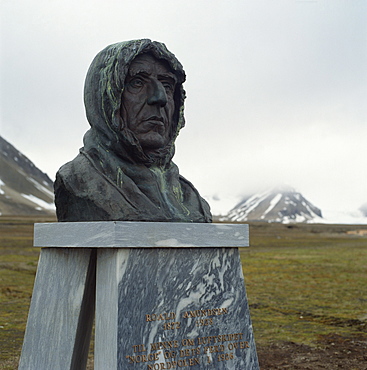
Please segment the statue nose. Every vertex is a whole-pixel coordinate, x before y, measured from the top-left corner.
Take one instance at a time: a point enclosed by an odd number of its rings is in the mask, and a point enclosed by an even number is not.
[[[147,102],[150,105],[159,105],[160,107],[164,107],[167,103],[167,99],[166,92],[161,82],[157,81],[153,81],[151,87]]]

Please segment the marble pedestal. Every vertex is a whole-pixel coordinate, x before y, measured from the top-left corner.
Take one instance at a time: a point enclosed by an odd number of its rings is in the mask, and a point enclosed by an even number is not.
[[[95,369],[106,370],[144,369],[148,370],[183,369],[259,369],[238,248],[248,246],[248,225],[126,222],[92,222],[86,223],[35,224],[35,246],[48,247],[42,249],[28,321],[19,369],[84,369],[85,365],[95,303]]]

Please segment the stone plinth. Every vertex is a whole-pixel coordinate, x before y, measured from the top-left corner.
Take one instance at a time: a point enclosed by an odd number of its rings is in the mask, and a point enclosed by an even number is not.
[[[90,317],[94,310],[94,261],[97,260],[96,296],[95,369],[194,369],[259,369],[238,248],[248,246],[248,225],[126,222],[92,222],[88,223],[69,223],[35,224],[35,246],[52,247],[42,249],[40,264],[33,295],[21,361],[20,369],[81,369],[85,366],[86,342],[91,325]],[[47,251],[69,254],[67,259],[54,255],[43,262],[43,254]],[[84,253],[82,260],[72,257],[72,253]],[[54,297],[51,309],[46,296]],[[46,282],[48,274],[54,276],[51,282]]]
[[[45,369],[61,370],[68,369],[79,370],[85,368],[87,357],[94,314],[95,296],[95,252],[89,249],[43,248],[41,251],[30,308],[19,368],[26,370],[41,370]]]
[[[197,247],[242,247],[249,246],[248,225],[200,223],[174,223],[152,222],[121,222],[114,221],[110,222],[72,222],[36,224],[34,234],[34,247],[43,247],[92,248],[150,248],[163,247],[174,248]]]

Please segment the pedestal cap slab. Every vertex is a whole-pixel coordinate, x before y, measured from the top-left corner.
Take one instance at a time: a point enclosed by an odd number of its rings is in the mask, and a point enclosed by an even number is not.
[[[110,221],[106,222],[79,222],[45,223],[35,224],[34,239],[34,247],[91,248],[154,248],[215,247],[245,247],[249,246],[248,225],[238,224],[184,223],[140,222]]]

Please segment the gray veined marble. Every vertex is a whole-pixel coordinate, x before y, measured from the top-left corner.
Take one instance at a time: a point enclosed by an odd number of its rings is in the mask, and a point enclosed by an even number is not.
[[[37,224],[35,228],[35,246],[43,246],[35,283],[19,369],[68,369],[77,370],[85,368],[94,309],[96,304],[95,357],[95,370],[130,370],[204,369],[221,370],[228,369],[255,370],[259,368],[241,264],[237,246],[248,246],[248,225],[213,224],[125,222],[71,223]]]
[[[237,248],[188,248],[184,249],[138,249],[101,251],[103,258],[98,257],[97,270],[96,342],[95,369],[174,369],[178,368],[193,369],[258,369],[258,361],[240,261]],[[103,315],[108,309],[111,315]],[[106,351],[106,343],[112,343]]]
[[[34,246],[41,247],[95,248],[141,248],[164,247],[174,248],[191,247],[245,247],[249,245],[248,232],[248,225],[240,224],[185,223],[143,222],[132,222],[111,221],[107,222],[79,222],[45,223],[35,224],[34,239]]]
[[[68,249],[44,248],[41,252],[30,308],[19,367],[22,370],[44,370],[48,369],[59,370],[69,369],[78,370],[85,368],[86,364],[94,315],[95,293],[95,269],[96,257],[94,251],[90,249]]]

